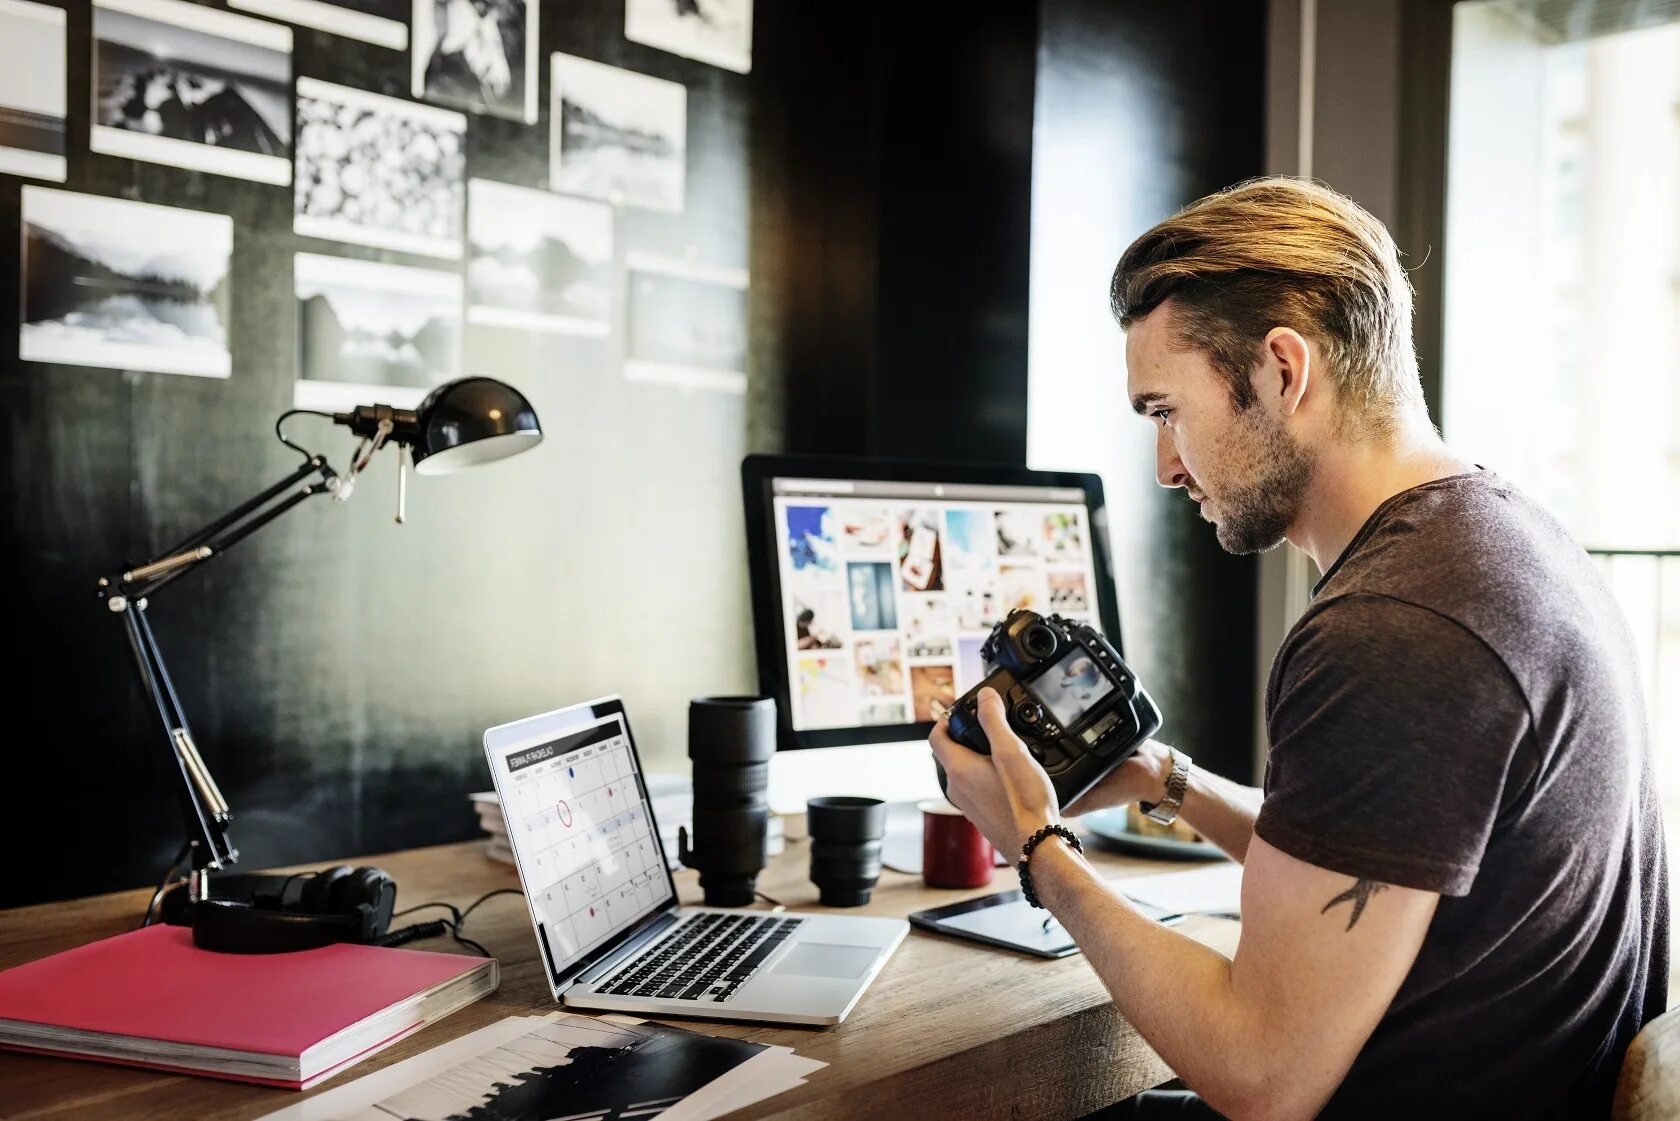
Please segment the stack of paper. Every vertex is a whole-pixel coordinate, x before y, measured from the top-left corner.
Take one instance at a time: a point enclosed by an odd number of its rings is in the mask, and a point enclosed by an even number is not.
[[[692,784],[686,775],[667,773],[646,774],[645,779],[668,865],[674,870],[681,867],[677,854],[677,832],[679,827],[688,827],[692,819]],[[468,795],[487,837],[486,853],[490,858],[512,864],[513,858],[504,815],[494,790]],[[774,855],[782,851],[785,842],[783,823],[779,816],[772,815],[768,823],[767,854]]]
[[[262,1121],[389,1121],[393,1116],[418,1121],[439,1121],[458,1116],[492,1117],[506,1121],[547,1121],[555,1117],[635,1118],[639,1121],[706,1121],[796,1087],[826,1064],[797,1055],[791,1049],[689,1031],[613,1015],[596,1017],[557,1012],[541,1017],[511,1017],[368,1076],[268,1115]]]

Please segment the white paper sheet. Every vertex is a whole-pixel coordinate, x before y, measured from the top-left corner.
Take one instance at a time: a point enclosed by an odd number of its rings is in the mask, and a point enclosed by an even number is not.
[[[335,1121],[367,1108],[389,1096],[517,1037],[544,1020],[555,1018],[560,1013],[552,1013],[548,1016],[509,1017],[386,1068],[264,1116],[260,1121]]]
[[[655,1121],[708,1121],[804,1084],[809,1075],[828,1064],[797,1055],[788,1047],[774,1046],[750,1059],[660,1114]]]
[[[1179,914],[1240,912],[1242,866],[1234,863],[1222,863],[1214,866],[1187,871],[1117,879],[1110,882],[1128,897]]]

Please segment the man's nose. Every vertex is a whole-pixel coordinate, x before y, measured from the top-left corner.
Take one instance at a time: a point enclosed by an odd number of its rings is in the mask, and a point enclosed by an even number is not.
[[[1168,488],[1187,487],[1191,476],[1185,468],[1164,425],[1158,430],[1156,451],[1157,479],[1159,485]]]

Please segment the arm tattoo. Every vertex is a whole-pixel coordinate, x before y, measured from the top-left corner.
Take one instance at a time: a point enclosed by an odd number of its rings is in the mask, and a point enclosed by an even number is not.
[[[1352,887],[1332,898],[1321,910],[1321,914],[1328,912],[1331,908],[1345,902],[1352,902],[1352,907],[1346,930],[1351,930],[1360,917],[1371,897],[1390,886],[1381,882],[1368,879],[1357,879]]]

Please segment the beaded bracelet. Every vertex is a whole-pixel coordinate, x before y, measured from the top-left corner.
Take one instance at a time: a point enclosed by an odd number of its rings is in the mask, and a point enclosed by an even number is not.
[[[1031,854],[1040,843],[1052,835],[1061,836],[1076,852],[1083,853],[1082,842],[1073,831],[1064,825],[1058,824],[1051,824],[1043,827],[1023,844],[1022,855],[1016,866],[1020,880],[1023,897],[1033,908],[1044,909],[1044,905],[1040,902],[1032,885],[1029,864]]]

